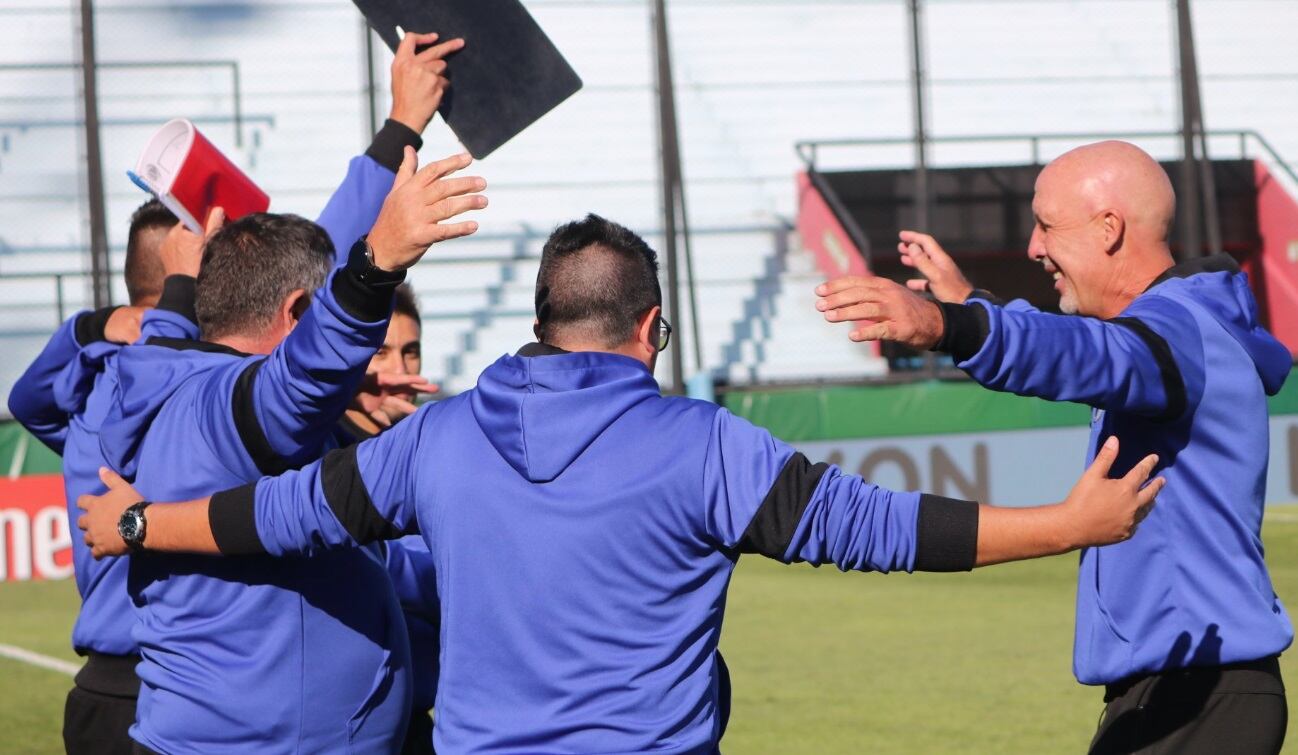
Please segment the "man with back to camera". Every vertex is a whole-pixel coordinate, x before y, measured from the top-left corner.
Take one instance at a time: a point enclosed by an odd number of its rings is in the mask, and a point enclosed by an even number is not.
[[[1167,241],[1176,203],[1171,184],[1159,163],[1131,144],[1109,141],[1074,149],[1048,165],[1037,179],[1033,208],[1036,220],[1027,254],[1055,276],[1061,309],[1075,318],[1043,313],[1018,300],[1003,306],[970,285],[948,254],[929,236],[904,230],[901,235],[902,260],[926,276],[911,287],[930,288],[940,304],[928,302],[898,284],[875,278],[843,278],[821,286],[818,306],[830,321],[874,321],[851,332],[852,340],[884,339],[947,352],[973,379],[991,389],[1093,406],[1090,454],[1110,434],[1124,439],[1119,472],[1144,453],[1158,453],[1169,487],[1136,540],[1083,551],[1080,562],[1073,672],[1083,684],[1106,685],[1105,713],[1091,747],[1091,753],[1276,753],[1287,731],[1287,704],[1277,656],[1292,643],[1292,626],[1267,573],[1260,534],[1268,456],[1268,396],[1281,388],[1293,362],[1288,351],[1258,324],[1256,302],[1236,262],[1224,254],[1174,264]]]
[[[1030,509],[1007,509],[879,488],[826,464],[814,464],[765,431],[708,402],[661,396],[651,371],[671,332],[662,318],[656,255],[641,239],[623,227],[593,215],[557,229],[545,245],[536,290],[537,340],[486,369],[473,390],[427,406],[384,433],[294,472],[186,504],[139,505],[140,495],[105,469],[110,494],[80,499],[87,541],[98,555],[124,552],[123,532],[140,550],[286,556],[420,532],[436,562],[442,638],[434,742],[440,752],[716,752],[720,729],[716,650],[731,572],[740,553],[758,553],[786,562],[833,563],[845,570],[953,570],[1045,555],[1128,537],[1163,483],[1140,487],[1157,459],[1146,459],[1122,481],[1104,479],[1118,446],[1113,439],[1064,503]]]
[[[144,337],[198,338],[193,311],[193,292],[202,239],[187,232],[172,213],[155,199],[145,202],[132,216],[128,233],[124,275],[131,305],[76,314],[66,322],[12,389],[8,401],[13,416],[62,458],[66,500],[73,503],[82,493],[103,491],[96,472],[105,462],[97,437],[117,384],[117,347],[134,342],[143,330]],[[74,573],[83,602],[72,634],[73,647],[87,658],[65,705],[63,740],[69,753],[129,753],[133,744],[127,732],[134,720],[139,681],[135,674],[139,647],[130,632],[136,618],[126,590],[126,562],[112,559],[95,562],[80,542],[73,541]],[[351,160],[345,177],[317,219],[345,260],[350,244],[370,229],[390,188],[407,146],[421,147],[421,134],[437,110],[447,86],[444,57],[462,48],[463,40],[453,39],[416,54],[415,45],[435,42],[437,35],[409,35],[399,48],[391,66],[391,115],[364,153]]]

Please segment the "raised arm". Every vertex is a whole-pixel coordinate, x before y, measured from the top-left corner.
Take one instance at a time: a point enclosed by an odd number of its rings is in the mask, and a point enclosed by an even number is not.
[[[406,34],[397,50],[390,69],[392,104],[390,114],[364,153],[350,160],[346,175],[317,218],[317,222],[331,238],[338,253],[338,265],[345,264],[350,246],[372,228],[401,164],[407,145],[417,151],[422,145],[421,135],[438,109],[449,83],[445,76],[446,57],[464,46],[463,39],[453,39],[416,54],[416,47],[436,42],[437,34]]]
[[[965,304],[933,303],[887,279],[850,277],[828,282],[817,289],[819,309],[830,322],[867,322],[854,328],[849,337],[854,341],[893,340],[915,348],[945,351],[973,378],[990,389],[1135,413],[1159,419],[1175,419],[1196,403],[1202,388],[1203,366],[1192,346],[1198,342],[1194,317],[1181,305],[1161,295],[1138,298],[1121,317],[1105,321],[1079,316],[1054,315],[1023,307],[1002,307],[975,296]]]
[[[221,405],[221,411],[232,411],[239,438],[263,474],[275,474],[315,458],[328,431],[346,409],[376,349],[382,344],[391,312],[393,291],[405,277],[405,269],[417,262],[432,244],[476,232],[477,224],[471,221],[448,222],[465,212],[486,206],[486,198],[474,193],[486,187],[481,177],[449,177],[470,163],[468,155],[459,155],[433,163],[415,173],[413,149],[407,148],[407,159],[368,240],[353,244],[347,266],[335,269],[325,287],[318,291],[298,325],[265,359],[251,363],[234,383],[232,400]],[[225,401],[214,394],[213,401]]]
[[[989,564],[1053,555],[1088,546],[1105,544],[1129,538],[1163,484],[1161,479],[1141,489],[1157,461],[1150,456],[1121,480],[1107,480],[1108,469],[1117,455],[1117,440],[1110,440],[1065,502],[1025,509],[1004,508],[922,494],[891,491],[842,472],[832,465],[814,464],[761,429],[721,411],[714,425],[706,471],[710,534],[724,546],[742,553],[757,553],[784,562],[833,563],[843,570],[958,571]]]
[[[230,555],[272,554],[279,555],[300,554],[397,538],[417,530],[416,495],[420,465],[419,437],[428,409],[380,435],[345,449],[335,450],[303,468],[193,501],[150,505],[146,511],[147,533],[143,544],[148,550]],[[128,550],[117,531],[117,522],[128,507],[143,500],[133,488],[111,470],[103,469],[100,474],[109,491],[102,496],[82,496],[77,505],[87,512],[77,520],[95,556],[120,555]]]

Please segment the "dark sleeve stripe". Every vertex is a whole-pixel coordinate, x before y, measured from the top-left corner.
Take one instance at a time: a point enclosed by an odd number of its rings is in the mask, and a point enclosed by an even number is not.
[[[737,545],[739,553],[755,553],[782,561],[816,488],[829,465],[823,463],[813,464],[801,453],[795,453],[788,460],[774,482]]]
[[[108,321],[114,312],[121,307],[111,306],[83,314],[79,316],[74,326],[74,336],[79,346],[85,346],[96,342],[105,340],[105,329]]]
[[[217,493],[209,499],[209,525],[220,554],[228,556],[266,554],[265,549],[257,533],[255,515],[255,500],[256,482]]]
[[[391,272],[379,270],[370,266],[366,252],[366,241],[362,239],[356,242],[350,251],[347,264],[333,276],[331,290],[336,301],[348,314],[363,322],[372,323],[387,319],[392,311],[395,290],[406,277],[406,271]]]
[[[257,359],[245,368],[237,379],[232,395],[232,414],[234,423],[240,439],[259,472],[263,475],[272,476],[281,474],[289,469],[287,462],[275,452],[256,416],[254,391],[256,375],[265,363],[265,359]]]
[[[195,308],[195,296],[196,278],[186,275],[170,275],[165,280],[162,293],[157,305],[157,309],[170,311],[183,316],[191,322],[197,324],[197,318]]]
[[[375,136],[365,154],[381,165],[394,173],[397,172],[404,157],[404,147],[408,145],[418,150],[422,145],[422,137],[407,126],[388,118]]]
[[[988,338],[990,326],[988,313],[982,306],[939,302],[938,305],[943,315],[944,325],[943,335],[933,350],[950,354],[959,363],[975,356]]]
[[[979,505],[975,502],[921,494],[916,529],[916,555],[914,565],[916,571],[942,572],[969,571],[976,565],[979,516]]]
[[[967,298],[966,302],[973,299],[980,299],[997,306],[1004,306],[1006,302],[993,294],[993,293],[985,289],[974,289]]]
[[[1154,418],[1156,421],[1165,422],[1177,419],[1183,415],[1187,407],[1187,393],[1183,377],[1167,341],[1139,319],[1131,317],[1120,317],[1108,321],[1126,327],[1138,335],[1150,350],[1159,368],[1164,387],[1167,404],[1165,410]]]
[[[324,495],[335,516],[352,537],[360,544],[400,537],[403,533],[382,517],[374,505],[362,478],[357,461],[357,444],[344,449],[337,449],[328,453],[321,462],[320,479]]]

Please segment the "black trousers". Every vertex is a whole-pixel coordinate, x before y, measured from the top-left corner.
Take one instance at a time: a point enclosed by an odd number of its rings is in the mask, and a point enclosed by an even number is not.
[[[138,656],[113,656],[91,653],[74,681],[74,688],[69,692],[65,705],[63,736],[66,752],[70,755],[130,755],[135,748],[127,732],[134,721],[139,688],[134,666],[139,662]]]
[[[411,718],[400,755],[434,755],[432,740],[433,726],[432,719],[427,711],[414,710],[411,714]]]
[[[1274,755],[1280,752],[1287,726],[1287,702],[1277,657],[1223,666],[1181,669],[1129,679],[1106,687],[1106,709],[1090,749],[1091,755],[1159,755],[1164,753],[1182,755],[1217,755],[1225,752],[1234,755]]]

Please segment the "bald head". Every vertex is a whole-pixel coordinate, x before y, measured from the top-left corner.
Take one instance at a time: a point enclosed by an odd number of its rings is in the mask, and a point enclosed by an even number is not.
[[[1136,146],[1126,142],[1110,140],[1084,146],[1071,150],[1050,163],[1041,173],[1037,182],[1037,191],[1041,192],[1045,183],[1057,199],[1072,203],[1091,217],[1107,210],[1115,210],[1123,216],[1127,233],[1140,236],[1142,240],[1159,243],[1166,242],[1175,211],[1175,196],[1171,182],[1163,168],[1148,154]]]
[[[1062,311],[1105,318],[1116,316],[1173,262],[1166,242],[1175,212],[1175,197],[1170,180],[1161,166],[1139,147],[1120,141],[1105,141],[1071,150],[1050,163],[1037,178],[1032,208],[1036,221],[1028,251],[1029,257],[1043,264],[1047,272],[1054,276]]]

